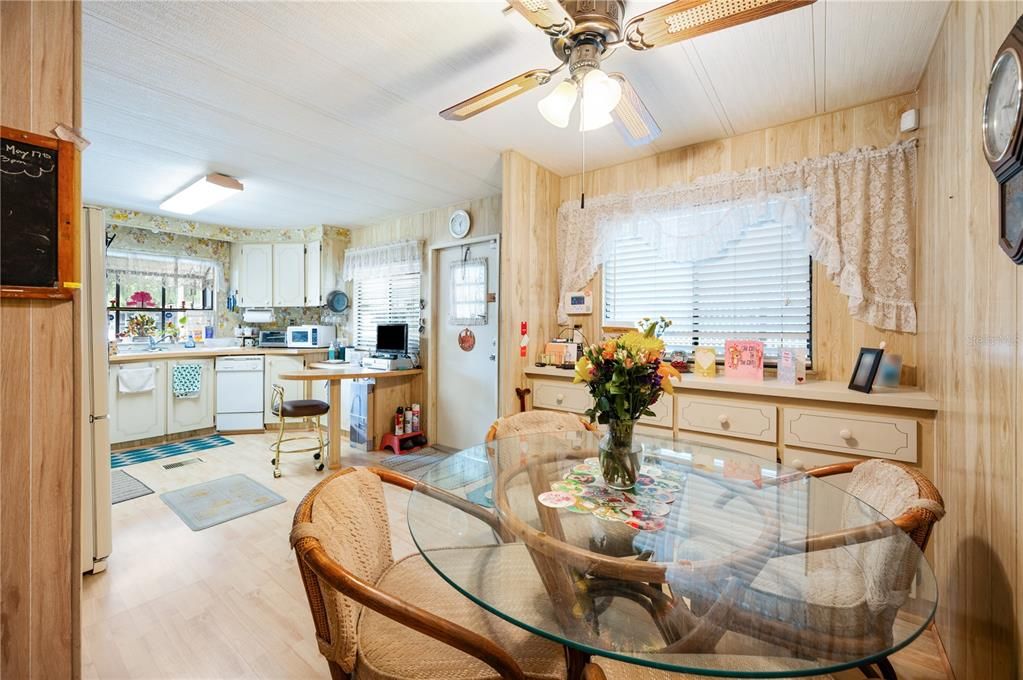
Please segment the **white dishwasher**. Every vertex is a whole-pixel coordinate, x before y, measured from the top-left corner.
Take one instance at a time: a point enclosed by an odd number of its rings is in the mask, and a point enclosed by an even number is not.
[[[215,364],[216,382],[216,429],[221,432],[263,430],[264,382],[264,355],[218,357]]]

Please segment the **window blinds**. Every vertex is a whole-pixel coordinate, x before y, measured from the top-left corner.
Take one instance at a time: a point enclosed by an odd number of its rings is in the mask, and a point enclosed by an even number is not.
[[[740,237],[727,246],[719,256],[688,263],[665,262],[655,249],[638,238],[620,236],[615,239],[611,255],[604,264],[604,297],[603,320],[605,326],[633,327],[636,321],[645,317],[665,316],[674,322],[664,337],[669,348],[689,351],[696,346],[713,346],[722,353],[726,339],[755,339],[764,341],[766,356],[777,357],[780,347],[810,350],[811,314],[811,278],[810,259],[804,233],[775,222],[761,222],[748,225]]]
[[[420,286],[421,274],[416,272],[388,276],[366,277],[356,277],[354,285],[355,299],[353,307],[354,327],[354,345],[361,349],[374,350],[376,346],[376,329],[379,324],[408,324],[408,336],[409,352],[419,352],[420,302]]]

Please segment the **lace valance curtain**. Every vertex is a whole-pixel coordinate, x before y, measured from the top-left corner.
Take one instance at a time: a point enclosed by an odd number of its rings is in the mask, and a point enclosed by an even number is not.
[[[165,288],[172,288],[182,285],[200,289],[213,289],[218,265],[212,261],[154,255],[125,251],[108,251],[106,255],[106,275],[108,279],[120,283],[130,277],[150,281]]]
[[[624,235],[644,239],[667,261],[690,262],[716,256],[741,234],[745,224],[770,219],[792,229],[809,229],[810,253],[824,265],[828,277],[848,299],[849,314],[880,329],[916,332],[913,252],[915,231],[916,141],[912,140],[881,149],[864,148],[788,164],[780,167],[711,176],[690,183],[625,194],[611,194],[588,199],[584,209],[573,199],[559,208],[557,227],[560,293],[559,320],[565,324],[564,294],[584,288],[611,251],[615,238]]]
[[[387,245],[346,249],[342,277],[344,281],[351,281],[357,277],[362,278],[414,273],[422,272],[422,241],[406,241]]]

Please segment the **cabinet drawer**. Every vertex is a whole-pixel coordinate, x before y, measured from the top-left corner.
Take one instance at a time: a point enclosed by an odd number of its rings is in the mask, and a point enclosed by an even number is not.
[[[918,424],[915,419],[857,414],[820,410],[786,408],[784,415],[784,441],[786,445],[811,448],[863,456],[883,458],[907,462],[917,462],[917,434]]]
[[[680,432],[678,443],[684,445],[689,442],[698,445],[703,444],[718,447],[751,455],[773,462],[777,461],[778,450],[774,444],[765,444],[738,440],[733,438],[690,432]]]
[[[533,380],[533,407],[582,413],[591,406],[592,400],[587,388],[583,385],[566,381],[546,380]]]
[[[658,427],[669,428],[673,427],[672,417],[673,405],[673,397],[665,394],[649,409],[654,412],[655,416],[643,416],[639,419],[639,423]]]
[[[748,403],[700,397],[677,397],[679,429],[725,435],[774,443],[776,439],[777,408],[772,405]]]

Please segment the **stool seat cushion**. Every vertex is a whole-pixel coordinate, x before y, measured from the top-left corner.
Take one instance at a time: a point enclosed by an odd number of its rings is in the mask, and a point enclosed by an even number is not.
[[[311,399],[305,399],[301,400],[291,400],[283,401],[280,411],[282,411],[284,417],[308,417],[324,415],[329,411],[329,404],[323,401]],[[272,412],[276,415],[282,415],[276,407]]]

